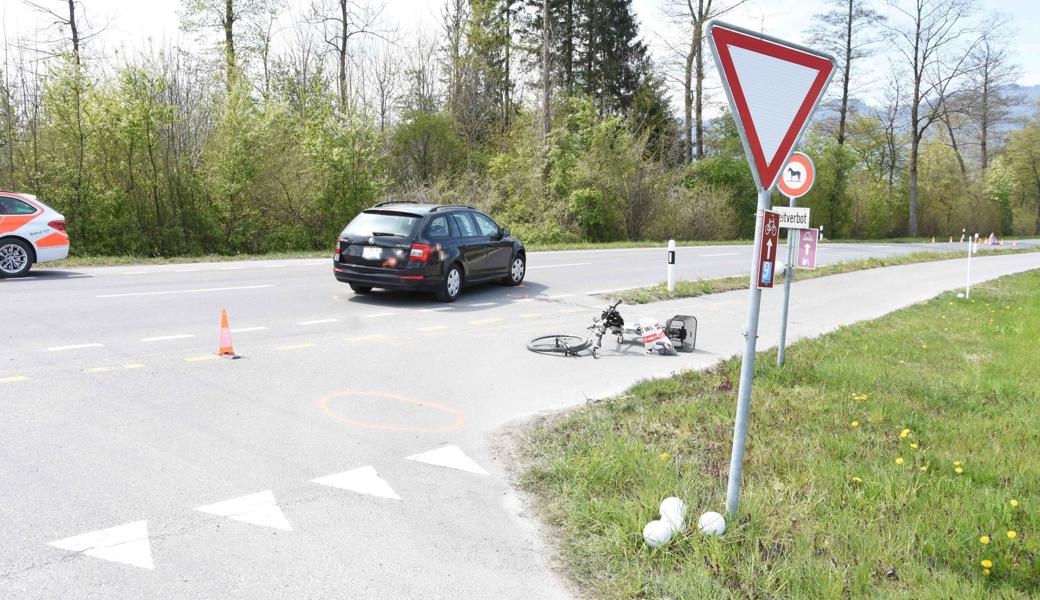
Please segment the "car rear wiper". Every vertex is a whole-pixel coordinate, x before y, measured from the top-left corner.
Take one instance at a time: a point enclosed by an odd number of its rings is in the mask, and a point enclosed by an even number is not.
[[[383,237],[402,237],[402,235],[401,234],[382,232],[374,232],[370,235],[374,236]]]

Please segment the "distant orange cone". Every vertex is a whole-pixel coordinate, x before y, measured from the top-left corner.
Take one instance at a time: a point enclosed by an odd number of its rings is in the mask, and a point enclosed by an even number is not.
[[[238,357],[234,351],[228,321],[227,313],[226,310],[222,310],[221,316],[220,333],[220,344],[218,354],[220,356],[234,358]]]

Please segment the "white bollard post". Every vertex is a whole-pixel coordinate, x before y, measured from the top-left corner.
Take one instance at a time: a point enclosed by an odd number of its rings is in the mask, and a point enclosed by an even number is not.
[[[667,288],[669,292],[673,292],[675,288],[675,276],[674,272],[675,268],[676,243],[675,240],[670,240],[668,243],[667,264]]]
[[[971,279],[971,263],[972,255],[977,252],[977,244],[978,234],[975,234],[974,238],[971,236],[968,237],[968,250],[967,273],[966,282],[965,299],[970,299]]]

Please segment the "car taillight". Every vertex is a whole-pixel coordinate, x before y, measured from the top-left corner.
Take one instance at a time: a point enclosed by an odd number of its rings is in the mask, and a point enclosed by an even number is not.
[[[409,260],[415,262],[428,262],[433,248],[424,244],[414,243],[412,244],[409,256]]]
[[[341,256],[341,248],[339,243],[337,242],[334,253],[334,260],[339,261]]]
[[[66,225],[64,220],[55,220],[48,223],[48,226],[58,231],[65,232],[66,230]]]

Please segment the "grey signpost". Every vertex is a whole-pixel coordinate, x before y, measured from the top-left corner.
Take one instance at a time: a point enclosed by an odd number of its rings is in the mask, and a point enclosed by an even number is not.
[[[754,362],[757,344],[762,287],[772,287],[773,272],[768,270],[768,285],[764,285],[767,273],[763,266],[763,220],[771,205],[771,192],[780,173],[809,122],[834,72],[835,60],[829,55],[750,30],[713,20],[707,24],[706,32],[758,191],[755,237],[745,334],[746,342],[742,360],[726,501],[726,513],[733,516],[737,515],[750,408]]]
[[[792,155],[789,165],[795,165],[795,169],[789,166],[785,167],[782,171],[780,180],[778,184],[780,191],[790,199],[790,207],[796,207],[798,198],[808,193],[814,183],[815,175],[815,168],[811,158],[801,152],[797,152]],[[788,256],[785,267],[784,292],[780,334],[778,345],[777,365],[783,368],[785,361],[787,332],[789,316],[790,292],[795,270],[794,263],[799,229],[788,226],[787,232]],[[797,179],[787,177],[789,173],[798,173]],[[809,227],[810,223],[806,221],[805,228]]]

